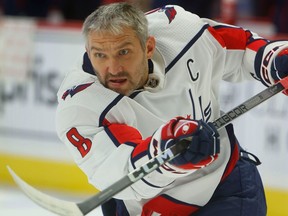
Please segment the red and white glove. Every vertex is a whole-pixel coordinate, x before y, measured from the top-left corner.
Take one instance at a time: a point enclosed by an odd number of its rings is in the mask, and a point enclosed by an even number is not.
[[[284,49],[274,58],[272,63],[271,66],[271,73],[270,71],[272,78],[276,81],[278,81],[282,79],[287,76],[288,76],[288,49]],[[288,96],[288,90],[286,90],[282,92]]]
[[[280,80],[287,76],[288,76],[288,41],[286,40],[281,40],[277,41],[272,41],[263,46],[258,50],[256,55],[255,58],[254,66],[256,74],[255,74],[258,79],[267,87],[272,85],[276,83]],[[285,94],[288,94],[288,90],[282,92]]]
[[[191,172],[208,165],[216,159],[220,150],[220,144],[219,135],[216,129],[212,123],[206,123],[201,120],[192,120],[188,118],[177,117],[170,120],[170,121],[159,128],[152,137],[150,144],[150,153],[153,157],[157,155],[178,142],[183,139],[191,139],[187,150],[182,153],[168,163],[161,167],[161,172],[168,172],[178,174],[183,174],[185,175],[191,173]]]

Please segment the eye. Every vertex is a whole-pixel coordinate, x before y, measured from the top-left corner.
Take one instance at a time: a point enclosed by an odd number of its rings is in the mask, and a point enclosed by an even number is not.
[[[97,58],[104,58],[106,55],[102,53],[96,53],[93,55]]]
[[[119,55],[126,55],[130,52],[126,49],[121,50],[119,51]]]

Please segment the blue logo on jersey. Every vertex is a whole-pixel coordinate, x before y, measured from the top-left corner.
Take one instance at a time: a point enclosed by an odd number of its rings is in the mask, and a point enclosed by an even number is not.
[[[169,24],[173,21],[177,13],[174,7],[165,7],[167,6],[163,7],[158,11],[162,11],[160,12],[164,11],[166,15],[169,20]]]
[[[84,90],[88,87],[94,83],[94,82],[90,83],[84,84],[76,86],[75,86],[70,89],[66,90],[64,94],[63,93],[62,98],[64,101],[69,94],[72,98],[75,94],[79,93],[79,92]]]

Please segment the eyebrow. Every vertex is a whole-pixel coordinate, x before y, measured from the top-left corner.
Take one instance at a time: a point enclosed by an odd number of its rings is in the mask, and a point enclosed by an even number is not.
[[[133,45],[133,43],[129,41],[127,41],[115,47],[114,50],[118,50],[130,45]],[[98,47],[93,46],[92,45],[91,50],[101,51],[105,51],[106,50]]]

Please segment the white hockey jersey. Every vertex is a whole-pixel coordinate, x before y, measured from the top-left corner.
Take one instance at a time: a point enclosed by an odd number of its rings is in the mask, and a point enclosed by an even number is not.
[[[84,171],[92,185],[101,190],[106,188],[149,159],[145,147],[138,146],[141,141],[150,136],[164,123],[176,116],[185,116],[190,115],[192,119],[202,119],[207,122],[212,121],[220,116],[219,93],[219,87],[221,80],[233,82],[256,78],[261,80],[261,76],[256,71],[254,66],[257,50],[268,42],[255,34],[241,28],[222,24],[206,19],[202,19],[178,6],[169,5],[147,13],[150,34],[156,37],[156,52],[150,63],[153,67],[149,76],[149,81],[145,87],[132,93],[129,97],[121,95],[106,88],[100,84],[93,71],[86,55],[76,67],[67,74],[58,92],[59,105],[57,111],[57,131],[60,138],[67,146],[79,167]],[[164,215],[189,215],[208,202],[218,184],[230,173],[238,159],[239,149],[230,127],[220,130],[221,140],[221,147],[218,159],[208,166],[200,169],[184,177],[174,174],[168,175],[155,171],[121,192],[114,197],[119,200],[130,215],[152,215],[152,212]]]

